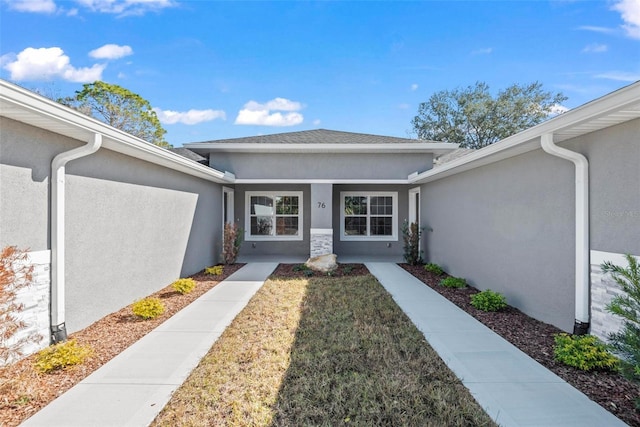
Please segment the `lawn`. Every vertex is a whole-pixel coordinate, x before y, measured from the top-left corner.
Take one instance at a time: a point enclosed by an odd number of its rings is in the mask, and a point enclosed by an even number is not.
[[[227,329],[183,385],[176,392],[152,425],[156,426],[177,425],[285,426],[318,425],[417,425],[421,426],[494,425],[467,390],[430,347],[420,333],[377,281],[370,274],[346,277],[272,278],[267,282]]]

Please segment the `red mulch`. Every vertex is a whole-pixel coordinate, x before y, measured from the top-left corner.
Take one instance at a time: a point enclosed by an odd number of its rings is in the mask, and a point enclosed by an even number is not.
[[[130,305],[101,319],[84,329],[70,335],[68,339],[76,339],[79,344],[93,346],[93,356],[82,364],[48,374],[39,374],[33,367],[35,354],[9,366],[0,368],[0,426],[16,426],[93,372],[186,306],[240,268],[244,264],[225,265],[223,274],[219,276],[206,275],[202,272],[190,277],[197,281],[197,286],[191,293],[183,295],[173,290],[170,285],[151,295],[160,298],[165,306],[165,312],[159,317],[149,320],[141,320],[131,313]]]
[[[587,372],[562,364],[554,360],[554,335],[564,332],[554,326],[536,320],[510,306],[502,311],[489,313],[477,309],[470,304],[470,296],[480,291],[471,287],[457,289],[438,286],[441,277],[425,271],[422,265],[415,266],[400,264],[403,268],[497,333],[534,359],[576,388],[610,412],[631,426],[640,426],[640,411],[635,409],[634,400],[640,396],[640,386],[632,383],[615,372],[607,371],[595,371]]]

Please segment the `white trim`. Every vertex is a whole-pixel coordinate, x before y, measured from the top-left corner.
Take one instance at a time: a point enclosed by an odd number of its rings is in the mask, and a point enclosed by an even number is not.
[[[329,179],[317,179],[311,178],[289,179],[265,179],[249,178],[247,179],[235,179],[234,183],[237,184],[364,184],[409,184],[409,179]]]
[[[299,241],[303,240],[304,234],[304,223],[303,225],[304,212],[303,191],[281,191],[266,190],[262,191],[245,191],[245,241]],[[296,196],[299,198],[298,215],[289,215],[298,217],[298,235],[281,235],[255,236],[251,235],[251,205],[250,200],[252,196],[261,196],[272,197],[274,198],[278,196]],[[275,204],[274,207],[274,217],[276,216],[275,211]],[[275,224],[274,226],[274,233],[275,231]]]
[[[624,267],[628,266],[627,265],[627,261],[624,254],[608,252],[595,250],[590,250],[591,265],[600,265],[606,261],[610,261],[612,264]],[[640,262],[640,256],[631,254],[638,262]]]
[[[234,179],[233,174],[219,171],[185,158],[166,149],[161,148],[90,117],[18,86],[0,79],[0,114],[5,117],[81,141],[86,141],[92,138],[94,134],[101,134],[103,138],[102,148],[117,152],[152,163],[209,181],[220,183],[232,183]]]
[[[404,143],[232,143],[201,142],[184,144],[185,147],[218,152],[281,153],[359,153],[365,152],[372,153],[432,153],[436,155],[443,155],[458,148],[459,144],[450,143],[422,142],[416,139],[416,142]]]
[[[440,179],[534,150],[540,149],[540,136],[547,134],[554,134],[554,142],[559,142],[640,117],[640,82],[637,82],[583,105],[505,139],[430,170],[408,177],[410,184],[422,184]]]
[[[333,229],[313,228],[310,229],[310,234],[313,235],[332,235],[333,233]]]
[[[416,211],[416,202],[415,197],[416,193],[420,198],[421,191],[420,187],[416,187],[409,189],[408,194],[409,202],[408,223],[416,222],[420,228],[420,214],[418,214],[417,218],[412,218]],[[420,206],[417,206],[419,212],[420,210]]]
[[[398,241],[398,192],[383,192],[361,191],[347,191],[343,192],[340,192],[340,241]],[[392,217],[392,236],[357,236],[345,235],[345,227],[344,200],[346,196],[362,196],[373,197],[377,196],[388,197],[392,197],[393,208]],[[369,222],[371,215],[369,211],[367,214],[367,219]],[[367,231],[370,232],[370,227],[368,223]]]

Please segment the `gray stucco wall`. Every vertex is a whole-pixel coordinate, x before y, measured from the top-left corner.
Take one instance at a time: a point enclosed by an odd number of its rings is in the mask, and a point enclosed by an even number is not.
[[[70,162],[67,166],[66,209],[66,246],[67,326],[69,333],[81,329],[107,314],[170,284],[173,280],[196,272],[218,260],[221,249],[221,186],[171,170],[100,148],[96,154]],[[49,249],[49,173],[51,161],[55,154],[79,146],[80,142],[2,118],[2,141],[0,173],[1,221],[0,245],[16,245],[34,250]]]
[[[583,154],[590,160],[590,174],[591,250],[640,255],[640,119],[639,119],[574,139],[564,146]]]
[[[466,278],[474,287],[502,292],[510,303],[533,317],[571,332],[574,320],[575,210],[574,165],[537,150],[519,156],[422,185],[422,225],[427,228],[424,235],[426,258],[441,265],[451,274]],[[560,145],[587,155],[590,165],[590,249],[620,253],[640,254],[640,240],[636,231],[640,229],[640,119],[575,138]]]
[[[504,294],[509,303],[535,318],[551,323],[567,331],[572,329],[574,318],[574,225],[573,165],[538,150],[506,160],[426,184],[421,187],[422,224],[426,229],[424,236],[426,260],[440,264],[451,275],[466,278],[471,285],[482,290],[489,288]]]
[[[433,163],[433,156],[429,154],[386,154],[364,153],[343,154],[329,153],[295,154],[271,153],[221,153],[213,152],[210,157],[210,166],[218,170],[233,172],[238,178],[247,179],[253,178],[266,179],[382,179],[406,179],[408,175],[414,172],[420,172],[430,169]]]

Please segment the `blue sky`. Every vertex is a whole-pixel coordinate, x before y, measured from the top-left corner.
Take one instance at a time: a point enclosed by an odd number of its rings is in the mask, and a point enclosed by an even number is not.
[[[348,1],[294,2],[276,1],[80,0],[0,0],[0,77],[30,89],[37,89],[54,96],[69,96],[84,83],[99,79],[122,86],[151,101],[167,131],[166,139],[176,147],[188,142],[321,128],[404,137],[410,136],[412,120],[420,102],[426,101],[432,93],[486,81],[494,92],[511,84],[540,81],[548,91],[561,91],[569,98],[562,107],[573,108],[640,79],[640,0],[582,1]]]

